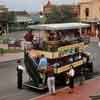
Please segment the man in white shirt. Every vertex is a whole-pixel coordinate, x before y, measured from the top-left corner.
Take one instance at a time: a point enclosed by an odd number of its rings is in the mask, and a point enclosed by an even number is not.
[[[75,71],[72,65],[71,64],[68,74],[70,82],[69,80],[69,86],[71,90],[68,92],[71,93],[73,92],[74,85],[74,81]]]
[[[68,73],[70,75],[68,76],[74,77],[75,73],[75,71],[71,66],[71,68]]]

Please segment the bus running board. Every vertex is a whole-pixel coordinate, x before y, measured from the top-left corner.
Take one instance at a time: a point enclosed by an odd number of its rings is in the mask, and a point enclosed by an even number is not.
[[[32,88],[38,90],[43,90],[47,89],[47,85],[43,85],[36,87],[38,86],[33,85],[33,82],[31,81],[27,81],[29,82],[25,82],[23,85],[27,87]]]

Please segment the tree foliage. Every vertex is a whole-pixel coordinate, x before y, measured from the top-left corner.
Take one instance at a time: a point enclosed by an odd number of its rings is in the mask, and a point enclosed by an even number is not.
[[[13,12],[9,12],[8,15],[8,23],[15,23],[16,17],[15,13]]]
[[[50,13],[46,15],[47,19],[46,17],[46,23],[60,23],[73,22],[74,20],[74,22],[79,20],[78,19],[75,14],[71,11],[71,9],[65,6],[61,7],[54,6],[53,8],[52,6],[52,9]]]

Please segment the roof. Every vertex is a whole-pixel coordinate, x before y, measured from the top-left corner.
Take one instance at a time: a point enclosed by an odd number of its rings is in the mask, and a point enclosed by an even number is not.
[[[17,16],[16,19],[17,22],[32,22],[32,18],[28,16],[23,17],[25,16]]]
[[[10,11],[10,13],[13,13],[17,16],[30,16],[27,11]]]
[[[94,0],[80,0],[80,3],[85,3],[92,2]]]
[[[61,23],[57,24],[45,24],[31,25],[27,27],[31,29],[42,30],[59,30],[72,29],[78,29],[87,27],[91,26],[89,24],[81,23]]]

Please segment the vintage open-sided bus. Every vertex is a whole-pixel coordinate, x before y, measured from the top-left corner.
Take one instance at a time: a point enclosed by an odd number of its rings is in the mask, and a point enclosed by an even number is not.
[[[90,65],[89,59],[90,55],[84,52],[84,49],[88,47],[88,42],[85,41],[85,39],[83,39],[81,35],[82,31],[87,29],[89,26],[89,24],[81,23],[61,23],[59,24],[50,24],[34,25],[28,26],[28,28],[33,30],[33,34],[37,33],[36,34],[36,36],[34,35],[33,43],[33,48],[28,50],[28,49],[25,49],[24,56],[24,60],[26,69],[31,79],[30,81],[24,83],[24,85],[30,87],[42,90],[43,89],[47,88],[47,78],[46,74],[41,72],[42,71],[38,71],[38,68],[39,56],[43,54],[48,60],[48,65],[52,65],[54,70],[54,72],[56,79],[56,84],[61,84],[66,85],[67,83],[67,74],[66,74],[70,67],[70,65],[74,65],[73,66],[76,71],[76,75],[74,76],[78,77],[77,76],[81,71],[85,77],[86,78],[93,72],[92,63]],[[36,59],[36,58],[38,58],[37,62]],[[28,56],[30,55],[31,57]],[[31,59],[33,58],[34,60]],[[27,52],[28,51],[28,54]]]

